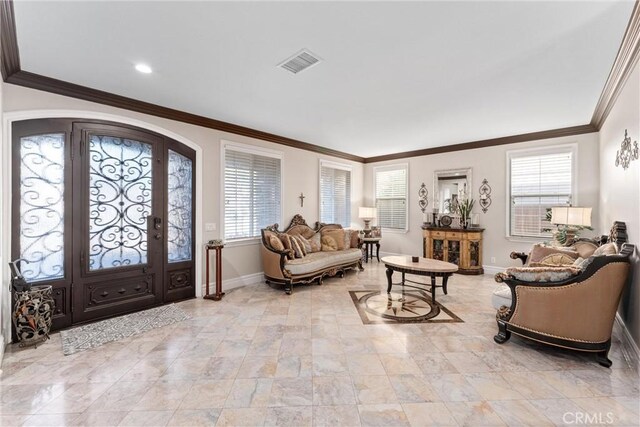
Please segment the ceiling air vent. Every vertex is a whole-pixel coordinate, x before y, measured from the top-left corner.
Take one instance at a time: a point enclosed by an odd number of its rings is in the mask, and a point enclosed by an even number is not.
[[[295,74],[307,69],[320,62],[320,58],[315,55],[309,51],[304,49],[284,61],[278,65],[280,67]]]

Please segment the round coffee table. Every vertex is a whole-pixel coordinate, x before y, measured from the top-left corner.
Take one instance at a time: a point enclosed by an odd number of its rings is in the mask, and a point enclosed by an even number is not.
[[[436,300],[436,287],[442,287],[444,294],[447,295],[447,283],[449,276],[458,271],[458,266],[454,264],[438,260],[427,258],[419,258],[417,262],[413,262],[411,256],[388,256],[381,259],[387,268],[386,272],[388,283],[387,293],[390,293],[393,285],[398,285],[405,286],[421,290],[425,288],[405,284],[408,282],[416,285],[429,286],[426,284],[409,280],[405,278],[405,274],[412,274],[429,277],[431,278],[431,298],[434,303]],[[401,282],[393,284],[392,280],[392,276],[394,272],[400,272],[403,276]],[[436,285],[436,277],[442,277],[442,285]]]

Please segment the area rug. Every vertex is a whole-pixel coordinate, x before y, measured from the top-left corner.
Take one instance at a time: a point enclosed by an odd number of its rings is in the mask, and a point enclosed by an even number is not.
[[[392,292],[388,294],[384,291],[362,290],[364,291],[349,291],[352,299],[364,324],[389,323],[443,323],[464,322],[459,317],[438,302],[433,302],[429,294],[419,290],[410,290],[403,292]]]
[[[171,304],[121,316],[62,331],[61,336],[64,355],[68,355],[89,349],[98,347],[106,343],[115,341],[161,327],[189,319],[191,317],[176,305]]]

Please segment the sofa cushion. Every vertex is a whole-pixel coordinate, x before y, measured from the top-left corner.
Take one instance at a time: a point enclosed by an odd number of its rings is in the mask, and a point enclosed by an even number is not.
[[[302,275],[322,270],[334,266],[345,264],[359,260],[362,256],[362,252],[358,249],[347,249],[342,251],[322,252],[311,253],[302,258],[297,258],[286,262],[285,267],[292,275]]]
[[[276,235],[272,235],[268,237],[268,242],[271,248],[277,251],[284,251],[285,249],[281,239],[277,236]]]
[[[595,250],[598,248],[598,245],[592,242],[584,241],[579,241],[574,243],[571,247],[576,250],[581,258],[586,259],[593,255]]]
[[[310,252],[317,252],[321,251],[321,234],[320,232],[316,232],[315,234],[308,239],[311,248]]]
[[[292,243],[291,236],[286,233],[282,233],[278,236],[282,242],[286,252],[287,250],[289,253],[288,257],[291,259],[295,258],[295,252],[293,248]]]
[[[306,244],[305,246],[306,239],[300,235],[296,235],[291,237],[295,240],[299,247],[301,251],[303,256],[307,255],[307,253],[309,253],[306,249]]]
[[[312,252],[310,241],[301,235],[297,235],[299,236],[295,236],[298,238],[298,242],[301,244],[302,248],[305,253],[305,255]]]
[[[578,252],[570,248],[563,248],[548,246],[546,246],[539,244],[534,245],[528,258],[528,264],[535,262],[540,262],[544,259],[550,255],[558,254],[562,254],[572,259],[571,263],[579,256]]]
[[[505,273],[519,280],[529,282],[555,282],[565,280],[580,273],[582,271],[580,268],[573,266],[564,266],[560,267],[512,267],[507,269]]]
[[[345,249],[344,244],[344,229],[333,229],[331,230],[323,230],[321,233],[321,237],[322,251],[340,251]]]
[[[495,309],[500,309],[501,306],[505,306],[510,307],[512,302],[512,295],[509,286],[503,284],[497,287],[494,291],[492,295],[492,304]]]
[[[594,251],[593,256],[608,255],[614,255],[618,253],[617,245],[615,243],[611,242],[612,243],[607,243],[599,247]]]
[[[293,250],[296,259],[297,258],[301,258],[305,256],[305,255],[302,249],[299,244],[297,236],[290,236],[291,249]]]

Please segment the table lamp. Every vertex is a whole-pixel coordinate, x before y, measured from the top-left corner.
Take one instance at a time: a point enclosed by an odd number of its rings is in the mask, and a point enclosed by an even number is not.
[[[370,237],[371,235],[370,220],[377,218],[377,209],[374,207],[359,207],[359,218],[363,220],[365,224],[364,233],[364,237]]]
[[[574,240],[581,229],[591,229],[591,218],[592,208],[588,207],[553,207],[550,222],[558,226],[558,230],[557,235],[553,237],[561,244],[568,244]]]

